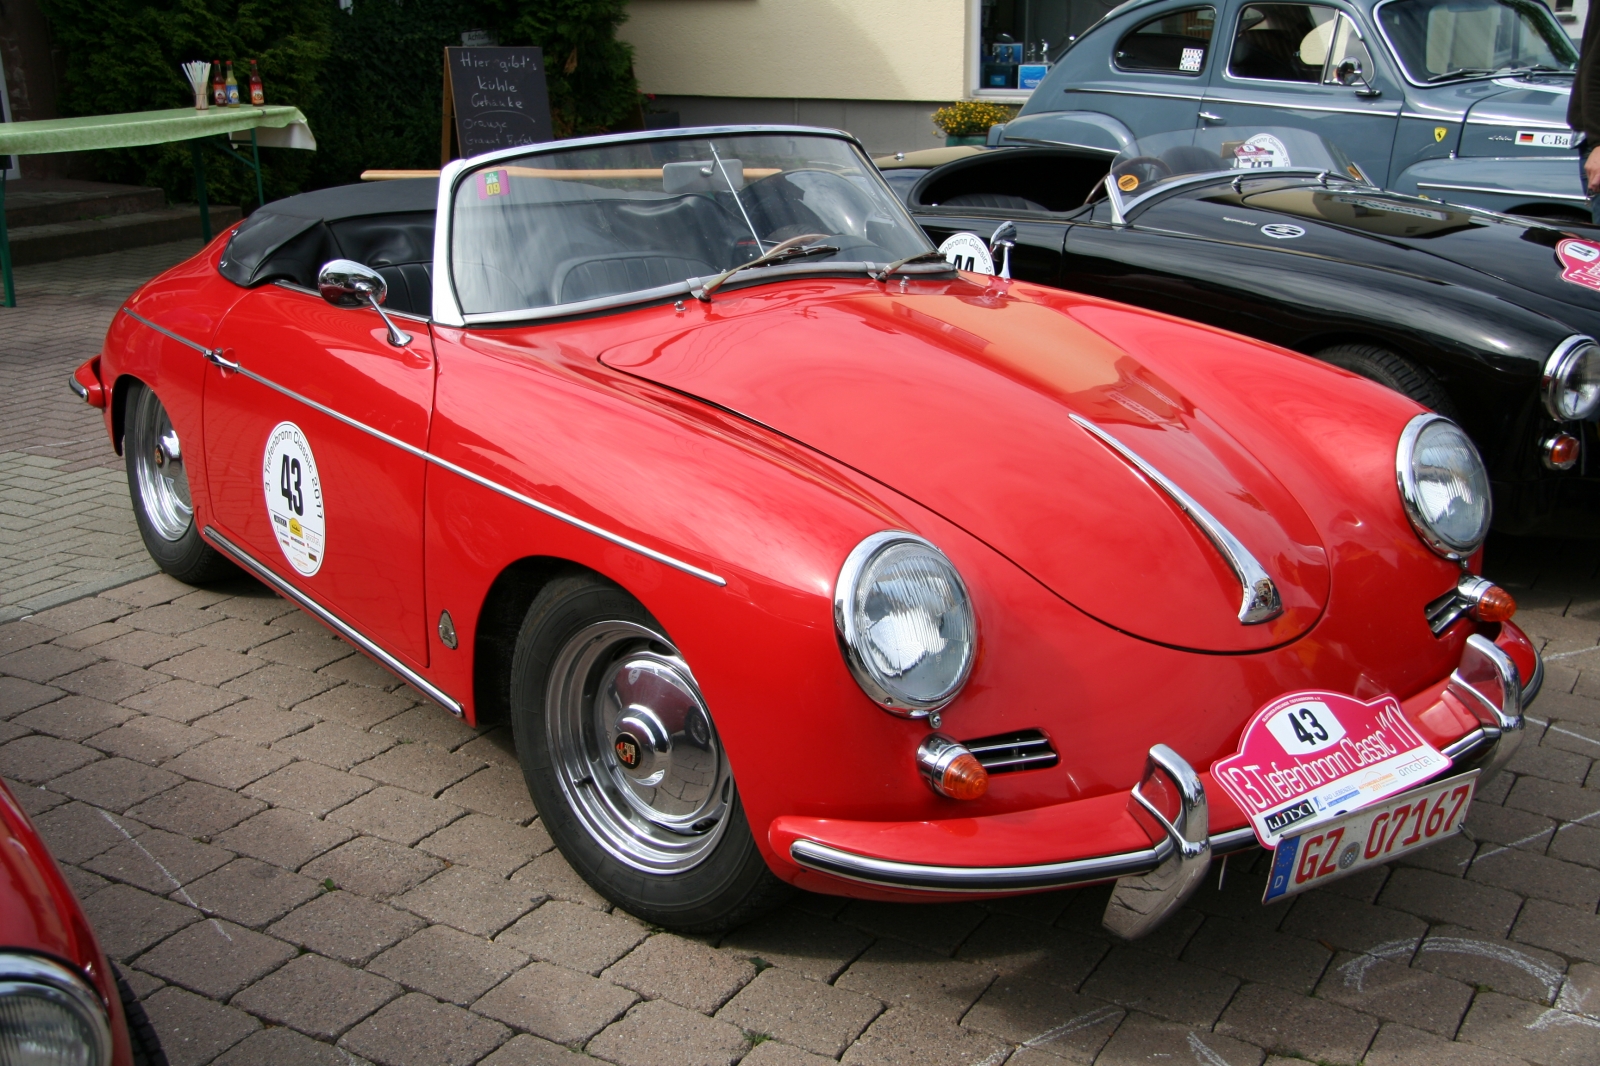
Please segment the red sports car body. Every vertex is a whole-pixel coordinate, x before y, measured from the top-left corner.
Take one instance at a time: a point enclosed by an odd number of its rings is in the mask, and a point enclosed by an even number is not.
[[[197,582],[242,565],[467,721],[510,715],[526,777],[546,822],[575,868],[614,900],[661,923],[699,929],[739,919],[779,880],[822,892],[905,901],[985,896],[1121,878],[1114,929],[1137,936],[1179,904],[1213,854],[1248,846],[1264,832],[1210,768],[1238,751],[1255,713],[1288,692],[1396,699],[1414,731],[1458,773],[1508,758],[1542,668],[1499,591],[1469,572],[1489,519],[1481,465],[1450,424],[1366,380],[1242,337],[1068,292],[953,271],[938,258],[847,135],[802,129],[734,129],[594,138],[453,163],[439,179],[314,192],[274,204],[132,295],[75,384],[125,453],[145,543],[168,571]]]

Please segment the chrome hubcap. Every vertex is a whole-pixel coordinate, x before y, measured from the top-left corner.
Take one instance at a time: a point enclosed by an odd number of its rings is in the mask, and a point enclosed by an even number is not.
[[[576,634],[558,654],[549,681],[547,726],[557,777],[569,805],[594,840],[620,861],[649,873],[673,873],[694,867],[711,852],[724,830],[734,785],[712,721],[687,664],[663,636],[633,622],[610,621],[593,624]]]
[[[153,392],[145,388],[140,394],[129,417],[124,445],[132,459],[143,512],[150,527],[164,540],[177,541],[187,533],[193,518],[191,495],[179,439],[162,405]]]

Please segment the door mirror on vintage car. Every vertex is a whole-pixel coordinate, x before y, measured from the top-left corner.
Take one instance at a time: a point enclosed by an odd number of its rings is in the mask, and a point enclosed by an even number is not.
[[[991,254],[1004,249],[1003,265],[999,277],[1009,280],[1011,278],[1010,263],[1011,250],[1015,245],[1018,234],[1017,225],[1011,221],[1007,221],[1000,224],[993,233],[989,242]]]
[[[378,312],[387,327],[389,343],[397,347],[408,345],[412,339],[410,335],[398,329],[381,306],[387,298],[387,283],[380,273],[358,262],[342,259],[326,262],[319,271],[317,284],[319,295],[334,307],[356,308],[369,306]]]
[[[1335,70],[1335,77],[1340,85],[1357,89],[1357,96],[1374,97],[1381,95],[1379,90],[1372,86],[1365,74],[1361,61],[1354,57],[1347,57],[1340,62]]]

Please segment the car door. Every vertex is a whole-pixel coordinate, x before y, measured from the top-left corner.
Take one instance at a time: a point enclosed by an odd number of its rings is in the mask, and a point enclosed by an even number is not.
[[[1194,127],[1204,94],[1206,76],[1215,64],[1212,55],[1218,7],[1211,4],[1172,4],[1141,20],[1115,40],[1108,62],[1096,59],[1066,86],[1063,101],[1050,109],[1099,112],[1120,120],[1136,137]]]
[[[427,323],[396,315],[396,323],[412,337],[406,346],[390,345],[383,322],[375,310],[334,307],[313,292],[279,283],[252,290],[223,320],[216,342],[222,358],[241,370],[211,369],[204,390],[204,440],[215,520],[223,536],[295,588],[388,651],[422,667],[428,665],[423,595],[423,524],[424,460],[394,442],[426,450],[433,401],[434,359]]]
[[[1291,3],[1236,0],[1218,48],[1200,116],[1204,126],[1238,128],[1241,142],[1251,137],[1253,127],[1288,126],[1313,131],[1343,149],[1375,183],[1386,181],[1404,92],[1385,67],[1376,66],[1365,39],[1370,36],[1351,11],[1330,3]],[[1347,73],[1342,85],[1340,72],[1347,59],[1359,67],[1360,77]]]

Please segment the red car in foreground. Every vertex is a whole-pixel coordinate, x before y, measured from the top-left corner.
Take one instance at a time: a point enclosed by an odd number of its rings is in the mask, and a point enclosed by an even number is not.
[[[530,792],[562,853],[596,889],[634,914],[676,929],[724,928],[766,905],[783,885],[890,901],[984,897],[1116,879],[1107,924],[1136,937],[1180,905],[1215,855],[1261,843],[1277,848],[1279,896],[1454,833],[1478,776],[1509,758],[1542,669],[1505,593],[1471,572],[1491,515],[1483,464],[1459,428],[1370,382],[1261,343],[1098,299],[954,270],[937,255],[849,135],[802,128],[729,128],[560,141],[451,163],[439,179],[317,191],[276,203],[133,294],[75,383],[125,455],[138,521],[151,554],[169,574],[198,583],[241,566],[469,722],[509,715]]]

